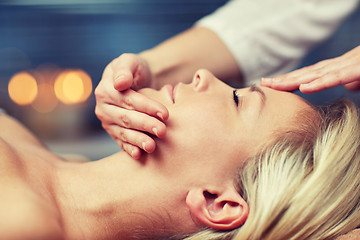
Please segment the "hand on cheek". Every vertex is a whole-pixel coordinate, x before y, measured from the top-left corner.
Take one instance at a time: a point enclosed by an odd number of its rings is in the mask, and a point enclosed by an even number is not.
[[[166,134],[166,126],[164,122],[168,119],[169,115],[167,108],[163,105],[131,89],[133,87],[139,87],[149,80],[150,74],[146,64],[138,57],[132,54],[124,54],[109,64],[106,68],[100,82],[95,91],[96,101],[95,113],[100,120],[103,127],[118,144],[123,150],[136,159],[140,158],[143,151],[150,153],[154,151],[156,147],[156,143],[152,137],[164,138]]]

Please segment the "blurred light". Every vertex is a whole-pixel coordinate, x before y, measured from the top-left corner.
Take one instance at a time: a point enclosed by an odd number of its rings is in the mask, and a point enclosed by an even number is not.
[[[21,72],[16,74],[10,79],[8,86],[8,89],[9,95],[12,100],[19,105],[28,105],[32,103],[35,99],[37,96],[38,92],[38,88],[36,79],[29,73],[25,72]]]
[[[74,104],[83,102],[87,100],[90,95],[92,91],[92,82],[90,76],[82,70],[68,70],[61,73],[57,78],[54,85],[55,93],[59,100],[66,104]]]
[[[54,91],[53,85],[48,82],[44,81],[43,81],[38,84],[38,88],[39,90],[38,95],[34,102],[32,103],[32,107],[37,111],[41,113],[47,113],[53,111],[57,105],[58,101],[55,96]]]
[[[63,93],[66,99],[71,103],[75,103],[79,102],[84,92],[84,88],[81,77],[77,74],[74,72],[68,72],[63,79],[62,86]]]
[[[90,76],[85,72],[81,70],[78,70],[77,73],[80,77],[82,81],[84,89],[84,91],[81,99],[79,100],[82,102],[86,101],[89,97],[92,92],[92,81]]]

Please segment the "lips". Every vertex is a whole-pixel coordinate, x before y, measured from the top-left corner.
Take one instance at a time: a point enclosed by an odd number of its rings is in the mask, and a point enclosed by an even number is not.
[[[174,94],[174,88],[170,85],[165,85],[164,87],[168,93],[172,102],[175,103]]]
[[[173,101],[175,104],[176,95],[178,87],[180,83],[178,83],[173,89]]]

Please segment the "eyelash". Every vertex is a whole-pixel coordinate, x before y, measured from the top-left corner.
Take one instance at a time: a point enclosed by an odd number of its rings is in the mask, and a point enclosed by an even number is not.
[[[237,94],[237,90],[233,90],[233,99],[237,107],[239,104],[239,98]]]

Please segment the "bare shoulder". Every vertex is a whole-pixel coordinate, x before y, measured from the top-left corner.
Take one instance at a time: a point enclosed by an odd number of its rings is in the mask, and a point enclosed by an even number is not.
[[[34,240],[63,239],[62,234],[61,226],[54,215],[40,204],[36,199],[30,199],[33,197],[28,192],[20,187],[17,187],[16,192],[10,191],[5,191],[6,197],[0,200],[0,235],[5,239],[11,240],[34,239]]]
[[[1,127],[0,136],[1,138],[6,139],[7,142],[13,145],[17,145],[21,144],[23,145],[27,145],[31,144],[32,148],[34,146],[39,146],[44,147],[44,146],[34,135],[31,131],[27,129],[24,125],[14,118],[10,116],[0,114],[0,129]]]
[[[0,138],[0,187],[1,191],[0,206],[0,235],[2,239],[14,240],[27,239],[31,240],[54,239],[62,239],[61,232],[61,226],[54,213],[48,205],[35,193],[21,176],[22,172],[21,162],[12,147]]]
[[[20,174],[21,170],[21,163],[19,160],[18,156],[15,151],[7,141],[5,141],[0,135],[0,183],[8,179],[8,178],[12,177],[12,178]]]

